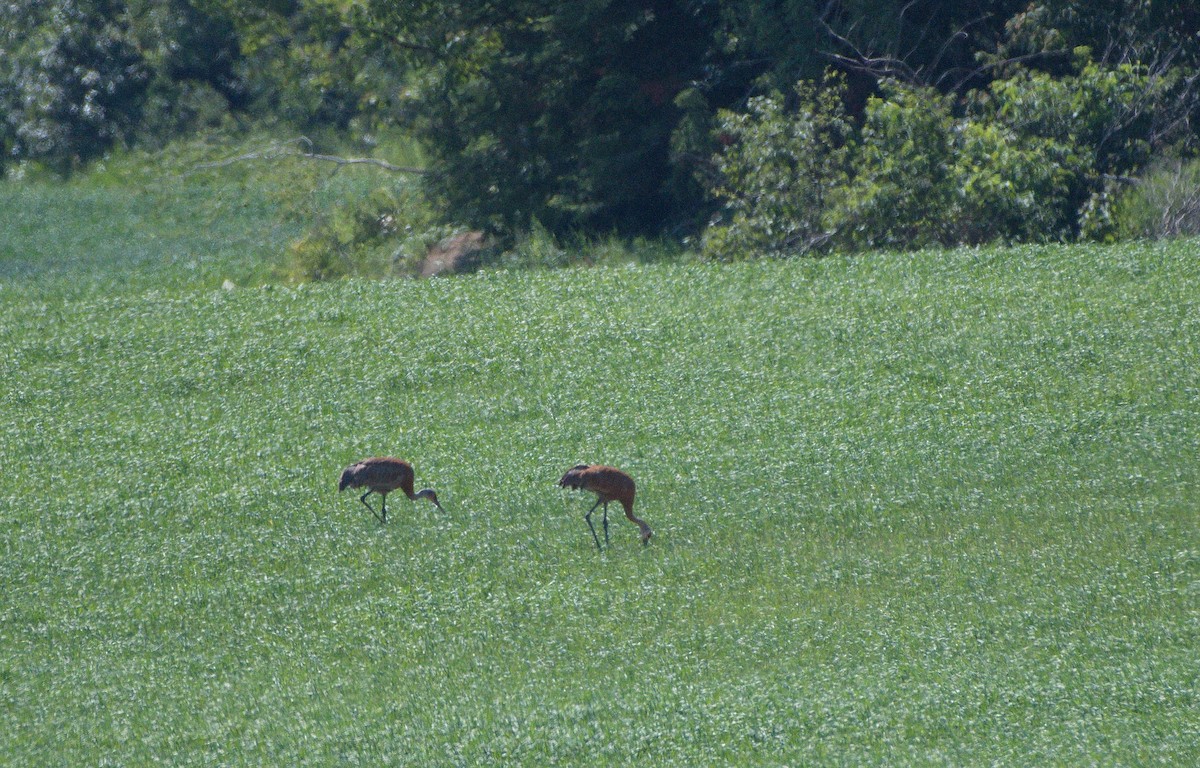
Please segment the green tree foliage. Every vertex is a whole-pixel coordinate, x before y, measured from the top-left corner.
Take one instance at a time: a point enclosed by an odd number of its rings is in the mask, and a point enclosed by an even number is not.
[[[1081,46],[1092,48],[1103,62],[1111,64],[1131,60],[1151,61],[1167,53],[1184,64],[1196,63],[1197,49],[1188,43],[1200,29],[1200,14],[1194,4],[1177,0],[1035,0],[1022,3],[1006,16],[1006,44],[998,53],[1007,56],[1026,56],[1058,50],[1070,51]]]
[[[520,229],[536,218],[556,234],[573,228],[643,230],[688,220],[687,211],[705,211],[695,179],[725,204],[724,217],[707,238],[709,251],[728,254],[738,241],[783,253],[816,247],[833,227],[852,243],[906,246],[993,238],[1064,237],[1077,232],[1080,207],[1097,202],[1098,181],[1144,162],[1152,147],[1173,139],[1164,126],[1187,124],[1169,112],[1157,83],[1180,83],[1169,63],[1185,60],[1188,24],[1183,15],[1151,0],[1111,0],[1090,17],[1084,4],[1067,0],[985,2],[846,0],[841,2],[717,0],[694,2],[600,0],[566,5],[534,0],[500,5],[472,0],[444,3],[371,1],[357,23],[405,54],[422,72],[410,105],[420,134],[432,151],[431,187],[450,217],[495,229]],[[774,161],[755,168],[754,158],[795,156],[802,128],[770,148],[755,145],[754,133],[777,125],[788,98],[746,99],[813,76],[829,62],[847,74],[842,97],[850,113],[864,122],[854,178],[838,187],[836,215],[827,199],[814,204],[807,183],[794,182],[790,204],[774,174],[783,172]],[[715,124],[734,141],[711,165],[695,161],[713,148],[698,136]],[[1081,70],[1072,47],[1085,40],[1104,41],[1103,54]],[[1137,51],[1154,47],[1158,67],[1134,64]],[[750,237],[750,222],[761,216],[775,224]],[[843,152],[847,146],[833,141],[823,148]],[[802,125],[807,107],[791,112]],[[804,161],[789,171],[804,177]]]
[[[810,0],[724,0],[715,4],[719,10],[719,17],[712,33],[715,40],[715,53],[707,60],[702,86],[712,102],[727,108],[739,105],[744,99],[748,83],[755,82],[765,91],[787,92],[798,80],[819,78],[828,63],[816,53],[822,48],[823,33],[817,20],[823,9],[832,8],[832,4]]]
[[[755,255],[806,251],[789,245],[800,232],[808,248],[825,242],[847,248],[917,248],[925,246],[1067,239],[1104,234],[1100,222],[1110,221],[1111,183],[1137,171],[1152,154],[1146,137],[1171,88],[1171,78],[1153,78],[1145,68],[1130,64],[1103,66],[1080,55],[1077,73],[1062,78],[1016,68],[1010,76],[959,100],[925,87],[889,82],[867,103],[862,124],[854,135],[812,140],[834,132],[813,131],[815,114],[823,125],[847,126],[851,123],[839,100],[809,85],[798,88],[799,105],[789,112],[776,100],[752,100],[746,113],[722,113],[718,129],[731,139],[713,161],[720,174],[708,186],[724,202],[728,221],[713,226],[705,240],[710,254],[723,257],[740,248]]]
[[[137,19],[135,25],[142,48],[159,76],[173,82],[193,81],[207,84],[232,104],[241,106],[245,99],[245,89],[236,71],[240,56],[238,32],[230,15],[214,5],[207,10],[202,4],[183,0],[129,0],[130,13]]]
[[[238,34],[230,20],[221,14],[213,15],[187,0],[127,0],[128,14],[151,76],[147,91],[142,123],[138,126],[136,139],[142,146],[160,146],[178,136],[223,125],[233,110],[246,107],[246,90],[238,72],[240,58]]]
[[[1200,160],[1187,161],[1167,160],[1154,163],[1137,183],[1124,190],[1112,206],[1111,233],[1118,239],[1147,238],[1166,238],[1200,235]]]
[[[5,61],[2,72],[10,108],[8,119],[12,151],[19,156],[42,159],[64,173],[107,151],[113,145],[129,136],[140,120],[149,74],[121,6],[110,0],[61,0],[50,4],[22,2],[0,6],[0,26],[25,32],[19,36],[13,30],[4,35]]]
[[[252,0],[246,3],[229,0],[16,0],[0,6],[0,146],[8,157],[38,160],[61,171],[77,167],[122,141],[158,145],[178,135],[224,123],[234,114],[309,132],[358,128],[365,132],[378,124],[399,89],[400,73],[378,43],[356,34],[349,22],[352,6],[339,0]]]
[[[1192,127],[1200,117],[1200,79],[1195,75],[1200,63],[1200,13],[1193,3],[1182,3],[1172,0],[1043,0],[1034,2],[1008,20],[1003,37],[994,48],[981,49],[976,55],[996,80],[1042,76],[1067,77],[1079,74],[1081,51],[1093,70],[1082,72],[1082,79],[1098,79],[1097,88],[1121,88],[1135,77],[1144,79],[1152,91],[1140,104],[1152,104],[1154,109],[1128,116],[1127,132],[1137,131],[1153,146],[1171,145],[1196,150],[1196,135]],[[1122,108],[1135,114],[1140,102],[1121,100]]]
[[[308,132],[374,129],[401,89],[402,71],[378,40],[358,34],[352,20],[356,6],[339,0],[251,0],[195,0],[210,16],[228,23],[236,31],[237,49],[236,81],[242,98],[240,107],[260,120],[273,121]]]
[[[787,111],[781,94],[752,98],[746,112],[720,111],[717,130],[725,149],[715,157],[715,194],[726,202],[723,215],[704,235],[704,251],[711,256],[725,260],[762,255],[800,255],[821,248],[832,234],[827,221],[830,191],[846,182],[851,126],[843,107],[844,84],[839,78],[827,87],[802,82],[795,87],[798,106],[794,112]]]
[[[867,105],[859,150],[854,159],[855,176],[839,191],[837,206],[831,217],[840,233],[840,238],[865,247],[921,247],[945,241],[949,223],[944,214],[953,202],[953,185],[950,180],[954,157],[954,123],[950,111],[950,100],[932,89],[889,83],[882,97],[871,98]]]
[[[1158,130],[1179,107],[1177,97],[1178,70],[1154,73],[1145,65],[1130,63],[1103,65],[1089,59],[1087,49],[1077,50],[1077,71],[1070,76],[1054,77],[1042,72],[1016,71],[1012,77],[992,83],[985,95],[979,95],[973,109],[974,117],[1002,125],[1029,143],[1045,143],[1053,149],[1047,153],[1046,165],[1064,170],[1066,176],[1038,191],[1045,208],[1055,205],[1061,209],[1057,231],[1072,236],[1081,232],[1088,237],[1105,237],[1113,187],[1143,170],[1172,134]]]
[[[372,1],[365,21],[378,37],[389,40],[423,70],[412,93],[416,130],[429,148],[434,172],[429,177],[430,189],[454,218],[474,225],[513,231],[536,219],[556,233],[576,228],[637,230],[655,228],[681,204],[677,190],[671,188],[670,142],[679,114],[673,97],[702,74],[711,23],[707,4],[666,1],[611,0],[568,4],[535,0],[500,4],[484,2],[425,3]]]
[[[181,133],[231,124],[231,115],[320,137],[323,131],[367,137],[376,127],[398,123],[422,139],[430,165],[426,190],[447,221],[515,234],[542,225],[552,239],[566,234],[694,232],[720,208],[721,217],[704,239],[709,252],[730,258],[736,249],[799,254],[827,245],[909,247],[931,244],[1111,235],[1119,189],[1167,147],[1183,156],[1198,149],[1193,127],[1200,115],[1200,17],[1189,4],[1155,0],[584,0],[580,2],[455,0],[11,0],[0,5],[0,146],[5,159],[35,159],[66,172],[126,141],[158,145]],[[835,98],[791,84],[818,79],[827,66],[841,74]]]
[[[227,109],[223,98],[238,90],[232,70],[236,49],[230,26],[206,16],[183,0],[59,0],[48,2],[21,1],[0,5],[0,99],[7,105],[8,153],[15,158],[36,160],[63,173],[75,169],[120,143],[151,140],[193,128],[202,98],[181,83],[201,83],[211,86],[220,111]]]
[[[1153,77],[1144,65],[1129,63],[1106,66],[1091,60],[1087,48],[1075,53],[1081,58],[1078,71],[1069,76],[1055,77],[1042,72],[1019,70],[1010,78],[995,81],[981,98],[978,112],[1006,125],[1020,135],[1038,136],[1088,151],[1090,164],[1100,173],[1123,173],[1144,164],[1150,155],[1150,130],[1176,75]]]
[[[1072,193],[1087,176],[1087,169],[1070,147],[1042,137],[1022,135],[996,122],[967,119],[958,124],[953,163],[949,178],[953,194],[952,204],[943,214],[947,220],[939,244],[983,244],[991,241],[1028,242],[1066,239],[1072,235],[1076,216],[1076,198]]]

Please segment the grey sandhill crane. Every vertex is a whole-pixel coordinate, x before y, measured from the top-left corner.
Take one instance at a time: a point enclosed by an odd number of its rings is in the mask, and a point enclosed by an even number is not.
[[[359,499],[381,523],[386,523],[387,517],[386,498],[389,493],[399,488],[410,500],[427,499],[444,512],[434,490],[428,488],[414,493],[414,473],[411,465],[403,460],[390,457],[375,457],[365,459],[344,469],[339,479],[339,492],[349,488],[365,487],[369,489]],[[375,509],[367,502],[367,497],[372,493],[379,493],[382,498],[382,514],[376,513]]]
[[[634,498],[636,491],[635,483],[628,474],[611,466],[579,464],[567,471],[559,481],[559,486],[589,491],[597,494],[597,501],[588,511],[585,516],[597,547],[602,548],[590,517],[597,507],[603,505],[603,527],[605,534],[605,545],[609,542],[608,531],[607,506],[610,501],[618,501],[624,509],[626,517],[640,528],[643,545],[647,544],[653,533],[646,522],[636,517],[633,513]]]

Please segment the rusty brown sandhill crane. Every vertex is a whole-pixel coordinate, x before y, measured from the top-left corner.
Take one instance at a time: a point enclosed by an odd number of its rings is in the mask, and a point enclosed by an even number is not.
[[[388,493],[400,489],[410,500],[427,499],[444,512],[434,490],[428,488],[414,493],[414,473],[411,465],[403,460],[390,457],[375,457],[365,459],[344,469],[339,480],[339,493],[347,488],[369,488],[359,499],[381,523],[386,523],[387,513],[386,500]],[[366,500],[371,493],[379,493],[382,498],[382,514],[377,513]]]
[[[608,531],[607,506],[610,501],[616,501],[621,504],[628,519],[640,527],[642,543],[647,544],[653,532],[646,522],[633,515],[633,510],[636,487],[631,477],[623,471],[610,466],[579,464],[567,471],[559,481],[560,487],[585,490],[597,494],[597,501],[585,515],[597,547],[601,549],[598,537],[591,520],[591,515],[597,507],[603,504],[603,527],[605,534],[605,545],[609,542]]]

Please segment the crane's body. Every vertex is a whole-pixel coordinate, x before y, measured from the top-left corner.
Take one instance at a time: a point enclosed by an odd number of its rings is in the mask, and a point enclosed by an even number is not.
[[[590,491],[597,495],[597,501],[584,516],[592,533],[596,546],[600,549],[599,540],[590,517],[597,507],[603,505],[603,524],[606,545],[608,541],[607,505],[611,501],[616,501],[621,504],[628,519],[639,527],[643,544],[647,544],[653,533],[647,523],[634,515],[633,510],[636,487],[631,477],[623,471],[610,466],[580,464],[567,471],[559,481],[561,487]]]
[[[386,523],[387,515],[386,502],[387,494],[400,489],[410,500],[427,499],[440,509],[442,508],[433,489],[428,488],[414,493],[414,473],[411,465],[403,460],[390,457],[375,457],[365,459],[344,469],[339,479],[339,492],[349,488],[365,487],[368,489],[359,499],[381,523]],[[379,493],[382,498],[382,514],[377,513],[366,500],[371,493]]]

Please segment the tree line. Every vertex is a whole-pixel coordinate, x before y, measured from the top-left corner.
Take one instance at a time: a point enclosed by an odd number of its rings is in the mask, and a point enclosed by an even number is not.
[[[118,145],[153,147],[202,131],[248,125],[361,134],[396,126],[420,140],[429,160],[424,191],[450,222],[505,235],[539,226],[552,233],[672,234],[693,237],[713,256],[816,253],[824,250],[1140,236],[1156,203],[1145,196],[1187,187],[1200,113],[1200,12],[1192,4],[1157,0],[623,0],[464,2],[410,0],[11,0],[0,5],[0,167],[24,161],[71,174]]]

